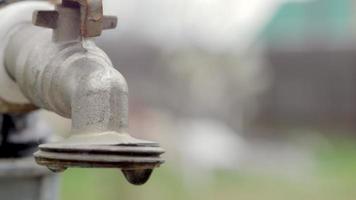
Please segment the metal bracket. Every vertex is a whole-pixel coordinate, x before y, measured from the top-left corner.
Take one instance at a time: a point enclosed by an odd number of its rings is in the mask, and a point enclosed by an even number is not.
[[[67,7],[76,8],[80,9],[80,28],[81,36],[86,37],[95,37],[101,35],[102,30],[115,28],[117,25],[117,16],[104,16],[103,11],[102,0],[62,0],[60,6]],[[57,26],[57,21],[60,14],[55,10],[53,11],[35,11],[33,17],[33,24],[38,26],[55,29]]]

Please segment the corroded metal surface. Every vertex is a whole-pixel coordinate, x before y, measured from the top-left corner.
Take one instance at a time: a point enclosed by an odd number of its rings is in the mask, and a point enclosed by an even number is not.
[[[10,103],[0,98],[0,113],[25,113],[33,111],[39,108],[37,108],[37,107],[32,104],[22,104]]]
[[[128,124],[128,90],[125,78],[113,67],[111,62],[107,55],[90,40],[82,41],[81,40],[56,43],[53,44],[51,34],[46,29],[42,29],[29,25],[23,25],[22,29],[15,33],[12,39],[9,43],[6,53],[6,65],[11,76],[13,76],[26,97],[36,106],[55,112],[66,118],[72,118],[72,128],[73,134],[86,133],[99,133],[109,131],[113,131],[119,133],[126,133]],[[28,35],[32,36],[32,40],[28,40]]]
[[[57,28],[57,22],[59,13],[56,11],[35,11],[33,14],[33,16],[32,21],[34,25],[44,27],[50,28],[54,29]]]
[[[46,2],[34,1],[22,1],[20,2],[12,3],[0,8],[0,25],[1,29],[0,34],[0,87],[0,96],[3,101],[1,101],[2,106],[6,106],[6,108],[1,108],[1,110],[5,110],[6,113],[11,113],[13,108],[15,113],[19,111],[19,109],[17,106],[22,107],[24,111],[28,111],[28,105],[32,104],[23,94],[16,82],[8,73],[5,67],[5,54],[8,42],[14,33],[18,31],[19,24],[27,23],[31,18],[34,10],[44,10],[51,9],[51,5]]]
[[[53,166],[65,168],[70,167],[104,167],[128,169],[145,169],[147,168],[152,169],[159,166],[164,161],[159,157],[163,152],[162,148],[156,147],[151,147],[147,149],[147,147],[133,146],[106,146],[110,150],[105,152],[105,146],[101,147],[100,151],[96,151],[96,146],[88,146],[84,147],[84,151],[77,148],[74,152],[69,148],[64,147],[47,149],[40,146],[40,151],[36,152],[35,155],[36,161],[40,164],[48,165],[50,168]],[[149,152],[145,151],[149,149]]]
[[[34,154],[37,163],[46,166],[51,170],[55,172],[61,172],[70,167],[103,168],[116,168],[121,169],[126,179],[131,183],[137,185],[144,184],[149,178],[154,168],[158,167],[165,161],[159,157],[165,151],[156,144],[151,143],[152,146],[126,145],[69,145],[65,143],[54,143],[52,144],[44,144],[39,147],[40,150]]]
[[[81,20],[81,24],[80,28],[82,36],[87,37],[92,37],[99,36],[101,33],[102,29],[103,13],[102,0],[62,0],[62,5],[65,6],[74,6],[76,5],[72,3],[76,3],[80,6]]]
[[[122,169],[123,173],[128,181],[133,184],[142,184],[147,181],[153,169],[160,166],[164,162],[160,155],[164,153],[163,149],[159,147],[159,144],[154,142],[136,139],[127,134],[122,134],[111,132],[105,132],[107,133],[86,134],[74,135],[62,141],[54,143],[43,144],[39,146],[39,151],[34,154],[37,162],[42,165],[46,165],[50,169],[56,172],[60,172],[70,167],[109,168],[115,168]]]
[[[164,161],[159,156],[164,152],[157,143],[141,140],[131,137],[128,133],[128,87],[125,79],[113,66],[107,55],[100,49],[95,44],[89,37],[100,35],[102,29],[116,27],[116,17],[103,18],[101,0],[63,0],[62,4],[56,6],[56,11],[38,11],[34,13],[33,21],[36,25],[53,28],[53,36],[49,30],[23,23],[19,25],[8,42],[5,54],[6,70],[20,88],[26,98],[37,107],[52,111],[64,117],[72,119],[72,128],[70,137],[60,142],[41,145],[39,151],[35,155],[37,163],[46,166],[53,171],[60,172],[69,167],[97,167],[118,168],[122,170],[128,181],[134,184],[142,184],[147,181],[153,169],[160,166]],[[27,38],[31,35],[31,41]]]
[[[102,0],[62,0],[56,8],[57,11],[38,11],[34,13],[33,22],[36,25],[53,29],[57,28],[57,24],[58,16],[62,13],[58,12],[62,8],[67,8],[78,9],[80,12],[80,29],[80,33],[82,37],[95,37],[101,35],[102,30],[115,28],[117,24],[117,16],[104,16],[103,13]]]

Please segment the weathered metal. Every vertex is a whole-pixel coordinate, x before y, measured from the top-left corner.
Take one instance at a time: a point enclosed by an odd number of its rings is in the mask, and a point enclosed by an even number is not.
[[[37,108],[37,107],[32,104],[18,104],[10,103],[5,100],[1,99],[1,96],[0,99],[0,113],[25,113],[33,111],[39,108]]]
[[[103,13],[102,0],[62,0],[57,7],[57,10],[63,8],[69,8],[76,9],[80,10],[80,33],[82,37],[93,37],[100,36],[103,29],[111,29],[116,27],[117,23],[117,16],[104,16]],[[57,11],[36,11],[34,15],[33,21],[35,25],[54,29],[57,27],[58,13]]]
[[[0,14],[0,41],[1,39],[0,48],[0,87],[0,113],[25,113],[30,111],[34,106],[23,94],[18,85],[9,74],[6,69],[4,65],[5,61],[4,57],[8,42],[13,33],[17,31],[18,25],[24,23],[28,22],[31,18],[33,10],[40,9],[38,10],[52,9],[51,5],[46,2],[34,1],[24,1],[20,2],[11,4],[7,4],[3,7],[1,7]]]
[[[38,143],[45,141],[46,135],[51,133],[48,129],[44,129],[45,127],[41,120],[35,116],[37,112],[29,112],[37,109],[22,93],[14,80],[8,74],[4,65],[4,54],[9,38],[16,29],[17,26],[30,18],[34,9],[47,9],[51,7],[44,2],[36,2],[32,1],[10,4],[14,0],[9,0],[0,4],[0,79],[0,158],[0,199],[33,200],[54,200],[58,199],[58,175],[49,172],[45,167],[37,165],[31,156],[33,152],[37,149]]]
[[[49,166],[47,167],[53,171],[58,172],[64,171],[67,167],[112,168],[121,168],[126,178],[132,183],[138,185],[145,183],[148,179],[153,169],[163,163],[163,161],[159,156],[165,151],[157,146],[131,146],[109,145],[104,146],[100,145],[96,146],[91,144],[85,145],[69,145],[65,143],[62,144],[45,144],[40,146],[40,151],[34,154],[38,164]]]
[[[116,18],[109,17],[106,21],[101,18],[102,14],[101,0],[85,1],[74,1],[64,0],[61,5],[57,5],[55,11],[39,11],[34,14],[34,24],[53,28],[53,36],[50,30],[36,27],[29,23],[18,24],[11,33],[5,52],[5,61],[6,71],[19,87],[24,96],[35,106],[49,110],[67,118],[72,118],[72,128],[70,137],[60,142],[41,145],[39,151],[34,155],[38,164],[45,165],[53,171],[62,171],[68,167],[113,167],[122,169],[127,180],[134,184],[141,184],[147,181],[153,168],[160,166],[163,162],[159,155],[164,152],[157,143],[135,139],[128,134],[128,87],[125,79],[113,66],[107,55],[100,49],[95,44],[89,37],[96,36],[102,28],[113,28],[116,24]],[[83,8],[90,8],[86,13]]]
[[[35,11],[33,14],[32,23],[37,26],[45,27],[54,29],[57,28],[57,24],[59,13],[56,11]]]
[[[101,35],[102,27],[103,15],[103,11],[102,0],[62,0],[62,5],[66,7],[75,7],[79,6],[80,8],[80,14],[81,18],[80,23],[80,27],[81,33],[83,37],[93,37]]]

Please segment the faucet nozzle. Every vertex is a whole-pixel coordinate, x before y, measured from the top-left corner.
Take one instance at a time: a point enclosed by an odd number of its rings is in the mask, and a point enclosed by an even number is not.
[[[130,184],[142,184],[146,182],[154,169],[164,163],[160,156],[164,151],[159,147],[158,143],[136,139],[128,135],[128,92],[126,80],[113,66],[107,55],[97,47],[90,37],[98,36],[103,29],[116,27],[116,17],[103,17],[102,8],[102,0],[62,0],[61,5],[56,5],[56,9],[52,11],[36,11],[33,16],[33,24],[53,29],[53,34],[47,30],[36,27],[28,23],[20,23],[13,27],[6,46],[4,50],[4,60],[5,66],[1,66],[9,77],[6,77],[19,87],[18,93],[22,95],[29,104],[52,111],[64,117],[72,119],[72,128],[70,137],[60,142],[42,144],[34,155],[38,164],[47,166],[51,171],[60,172],[70,167],[120,168]]]
[[[120,168],[128,181],[133,184],[138,185],[144,184],[149,178],[154,168],[159,167],[163,162],[159,155],[165,151],[156,143],[135,139],[127,134],[109,133],[100,133],[102,134],[73,136],[61,142],[44,144],[40,145],[39,151],[35,153],[36,162],[41,165],[44,165],[54,172],[61,172],[71,167]],[[116,140],[121,141],[121,144],[109,144]]]

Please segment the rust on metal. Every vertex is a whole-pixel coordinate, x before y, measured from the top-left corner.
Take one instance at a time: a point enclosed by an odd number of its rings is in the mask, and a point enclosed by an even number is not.
[[[81,26],[80,28],[82,36],[87,37],[91,37],[100,36],[102,31],[103,13],[102,0],[63,0],[62,3],[63,6],[72,6],[76,4],[79,4],[81,16]]]
[[[115,28],[117,25],[117,17],[115,16],[104,16],[102,24],[102,30],[111,29]]]
[[[38,109],[35,105],[31,104],[18,104],[10,103],[0,98],[0,113],[25,113],[33,111],[37,109]]]
[[[128,181],[133,184],[139,185],[146,182],[154,169],[160,166],[165,161],[160,157],[164,150],[155,142],[137,139],[128,134],[128,87],[125,79],[120,72],[115,69],[107,55],[99,48],[95,44],[91,38],[83,40],[82,38],[99,36],[103,30],[117,27],[117,17],[103,15],[102,0],[62,0],[56,7],[55,11],[38,11],[34,13],[33,22],[36,25],[53,29],[52,38],[48,31],[42,31],[32,26],[23,26],[21,30],[13,33],[6,52],[6,68],[17,83],[21,91],[25,91],[26,97],[30,102],[40,107],[54,112],[64,117],[72,118],[72,127],[70,137],[59,142],[40,145],[38,150],[34,155],[37,163],[46,166],[54,172],[61,172],[70,167],[83,167],[116,168],[120,169]],[[2,107],[14,112],[9,105]],[[26,60],[25,65],[17,60]],[[28,41],[28,35],[33,36]],[[17,104],[15,108],[20,108]],[[27,47],[36,47],[35,49]]]
[[[159,157],[164,151],[162,148],[158,147],[158,143],[152,146],[122,145],[73,145],[62,143],[51,143],[47,144],[39,145],[39,151],[34,154],[37,164],[44,165],[54,172],[61,172],[70,167],[109,168],[120,168],[126,179],[131,183],[137,185],[144,184],[149,178],[154,168],[158,167],[165,161]]]
[[[117,16],[104,16],[103,11],[102,0],[62,0],[62,2],[54,2],[60,6],[74,8],[80,10],[80,30],[81,36],[86,37],[92,37],[101,36],[102,30],[115,28],[117,25]],[[33,24],[38,26],[55,29],[57,24],[57,22],[59,15],[57,11],[36,11],[33,16]]]
[[[54,29],[57,28],[57,24],[58,16],[59,15],[57,11],[35,11],[33,14],[33,16],[32,21],[34,25],[43,27],[50,28]]]

